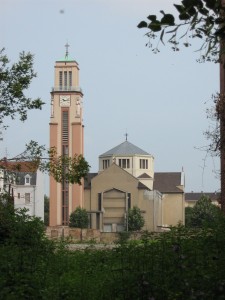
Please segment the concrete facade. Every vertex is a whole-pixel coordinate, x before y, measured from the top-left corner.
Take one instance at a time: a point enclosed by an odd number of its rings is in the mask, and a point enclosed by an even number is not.
[[[90,215],[90,224],[91,228],[98,229],[104,232],[114,232],[127,230],[127,214],[130,207],[138,206],[141,210],[145,221],[144,230],[155,231],[159,231],[168,226],[175,226],[179,223],[184,224],[185,219],[184,214],[184,172],[172,172],[160,173],[154,172],[154,157],[126,140],[126,141],[99,156],[99,172],[91,174],[85,182],[85,207]]]
[[[55,62],[55,71],[54,86],[51,93],[51,107],[50,130],[50,148],[56,148],[58,156],[64,155],[72,157],[76,155],[83,155],[84,151],[83,130],[83,115],[82,100],[83,94],[79,84],[79,67],[77,62],[69,57],[68,52],[67,51],[65,57]],[[50,176],[50,226],[64,225],[68,225],[69,216],[73,210],[78,206],[84,207],[84,199],[83,186],[77,185],[79,184],[70,185],[66,182],[58,183]]]

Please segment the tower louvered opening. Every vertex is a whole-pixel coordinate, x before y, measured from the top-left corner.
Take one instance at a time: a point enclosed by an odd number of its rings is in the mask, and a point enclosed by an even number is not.
[[[68,111],[63,111],[62,114],[62,143],[64,144],[68,144],[69,134],[68,119]]]

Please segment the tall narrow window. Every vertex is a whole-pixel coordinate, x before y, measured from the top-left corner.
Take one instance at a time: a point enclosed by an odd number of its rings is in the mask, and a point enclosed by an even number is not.
[[[146,159],[140,159],[140,169],[148,169],[148,160]]]
[[[128,193],[127,196],[127,205],[128,211],[131,207],[131,193]]]
[[[62,112],[62,155],[68,156],[69,146],[69,114],[68,109],[64,109]],[[62,183],[62,225],[68,225],[69,221],[69,185],[66,179],[64,179]],[[63,170],[62,171],[65,175],[68,171],[67,166],[64,166]]]
[[[122,168],[130,168],[130,159],[119,159],[119,166]]]
[[[100,193],[98,193],[98,210],[101,211],[102,209],[102,194]]]
[[[68,225],[69,220],[68,209],[68,190],[63,190],[62,193],[62,224],[64,225]]]
[[[67,71],[64,71],[64,89],[66,89],[67,85]]]
[[[29,174],[28,173],[25,177],[25,185],[30,185],[30,180],[31,178]]]
[[[71,90],[72,84],[72,71],[69,71],[69,86]]]
[[[63,80],[63,72],[61,71],[59,71],[59,86],[60,90],[62,90]]]
[[[64,144],[68,144],[68,138],[69,134],[68,129],[68,111],[62,111],[62,143]]]
[[[103,169],[105,169],[109,167],[109,159],[105,159],[107,160],[103,160]]]
[[[30,193],[25,193],[25,204],[30,204]]]

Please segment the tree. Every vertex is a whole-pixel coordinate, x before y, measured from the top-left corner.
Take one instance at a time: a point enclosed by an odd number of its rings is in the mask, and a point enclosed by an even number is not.
[[[49,197],[46,195],[44,195],[44,222],[45,226],[49,226]]]
[[[163,10],[160,11],[162,16],[159,20],[156,15],[148,15],[148,21],[142,21],[138,24],[138,28],[147,28],[146,36],[150,39],[149,40],[146,45],[150,47],[154,53],[160,52],[159,45],[161,42],[164,46],[165,36],[169,36],[167,42],[172,45],[172,51],[179,51],[181,43],[186,47],[192,46],[190,42],[193,39],[198,39],[201,41],[201,45],[199,49],[200,53],[200,62],[211,61],[220,63],[220,93],[215,104],[216,117],[219,122],[219,134],[213,136],[213,140],[216,150],[219,150],[220,154],[221,168],[220,172],[221,178],[221,209],[225,215],[225,46],[225,0],[182,0],[180,4],[173,4],[178,13],[179,20],[177,23],[173,14],[164,12]],[[154,42],[153,41],[157,38],[156,46],[153,46]]]
[[[140,208],[139,208],[136,206],[135,206],[131,209],[129,209],[128,214],[128,230],[131,231],[135,231],[142,230],[140,229],[144,226],[145,220],[144,222],[144,217],[142,216]]]
[[[44,103],[40,98],[34,99],[29,98],[25,96],[24,92],[28,89],[32,81],[37,75],[34,71],[33,66],[33,61],[34,57],[31,53],[27,53],[23,52],[19,54],[19,60],[10,67],[8,66],[10,62],[8,58],[4,53],[4,47],[0,52],[0,124],[2,124],[5,117],[9,116],[13,119],[17,116],[19,116],[21,121],[25,121],[27,118],[27,111],[33,109],[41,109]]]
[[[221,214],[221,210],[215,205],[211,202],[210,198],[204,195],[197,201],[197,202],[193,208],[189,211],[188,212],[188,221],[186,225],[188,227],[202,227],[204,226],[211,227],[218,223],[218,221],[222,220],[223,215]],[[184,213],[187,213],[186,209]]]
[[[182,0],[180,4],[173,4],[178,13],[179,21],[180,22],[176,23],[174,15],[170,13],[166,13],[162,10],[159,12],[163,15],[159,20],[156,15],[148,15],[148,22],[142,21],[138,24],[138,28],[147,28],[148,32],[146,34],[150,41],[146,45],[153,49],[154,54],[160,52],[159,47],[160,42],[165,46],[164,39],[166,34],[169,37],[167,41],[170,44],[173,51],[179,51],[181,43],[186,47],[191,46],[190,39],[199,39],[203,42],[200,48],[201,54],[201,60],[205,61],[205,60],[218,62],[221,57],[220,44],[221,38],[224,38],[225,32],[225,24],[223,16],[222,16],[225,11],[223,6],[221,0]],[[153,47],[152,40],[156,39],[157,37],[158,39],[155,47]]]
[[[185,207],[185,226],[187,227],[191,227],[191,219],[193,207]]]
[[[70,215],[69,226],[72,227],[79,228],[84,229],[82,228],[87,228],[89,223],[88,213],[87,213],[86,209],[79,207],[77,207],[74,212],[73,211]]]

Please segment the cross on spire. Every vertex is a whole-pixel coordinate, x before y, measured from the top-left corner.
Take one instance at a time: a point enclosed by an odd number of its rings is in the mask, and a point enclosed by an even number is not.
[[[128,133],[126,131],[125,135],[126,139],[127,142]]]
[[[69,53],[68,49],[70,45],[69,46],[68,41],[65,46],[66,50],[65,58],[66,57],[68,57]]]

